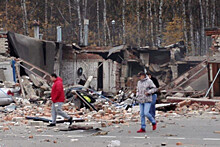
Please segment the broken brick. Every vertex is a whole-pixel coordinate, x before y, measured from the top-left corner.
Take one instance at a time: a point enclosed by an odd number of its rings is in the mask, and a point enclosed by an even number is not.
[[[176,145],[183,145],[183,143],[179,142],[177,142]]]

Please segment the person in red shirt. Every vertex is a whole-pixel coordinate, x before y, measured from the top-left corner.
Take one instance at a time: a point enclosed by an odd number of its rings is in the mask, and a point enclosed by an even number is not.
[[[70,126],[72,123],[72,117],[71,117],[64,112],[62,110],[62,106],[65,100],[65,96],[63,88],[63,84],[62,79],[55,74],[52,74],[51,77],[51,79],[54,83],[52,87],[51,95],[52,105],[51,114],[52,112],[52,122],[47,126],[49,127],[56,126],[56,121],[57,115],[60,115],[66,119],[70,122]]]

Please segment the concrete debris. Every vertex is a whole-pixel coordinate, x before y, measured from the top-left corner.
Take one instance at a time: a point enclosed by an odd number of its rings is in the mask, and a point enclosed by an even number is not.
[[[119,147],[121,144],[122,143],[118,140],[112,140],[110,144],[107,145],[107,147]]]
[[[93,126],[86,126],[76,125],[72,125],[67,128],[69,129],[62,129],[59,131],[67,131],[80,130],[92,130],[93,128]]]
[[[107,135],[109,133],[104,131],[102,132],[98,132],[93,134],[93,136],[94,136]]]
[[[69,141],[74,142],[76,142],[80,140],[78,139],[72,139]]]

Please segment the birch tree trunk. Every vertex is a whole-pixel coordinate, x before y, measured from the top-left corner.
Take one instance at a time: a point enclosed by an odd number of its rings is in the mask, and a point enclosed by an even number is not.
[[[6,0],[5,4],[6,2],[5,7],[6,20],[5,27],[5,28],[7,32],[7,28],[8,18],[8,0]]]
[[[83,6],[84,4],[83,11],[83,22],[84,22],[87,17],[87,0],[83,0]],[[83,23],[83,32],[84,32],[83,35],[83,40],[85,40],[85,35],[86,35],[85,31],[84,27],[85,29],[85,23]]]
[[[45,37],[47,41],[48,39],[48,15],[47,11],[48,7],[48,0],[45,0]]]
[[[201,55],[207,54],[206,53],[206,47],[205,34],[205,30],[204,17],[202,4],[202,0],[199,0],[200,10],[201,24],[201,46],[200,51],[201,49],[200,54]]]
[[[99,13],[99,0],[97,0],[97,28],[98,42],[98,46],[101,46],[100,35],[100,26]]]
[[[163,0],[160,0],[159,9],[159,18],[158,23],[159,27],[158,36],[158,46],[161,47],[162,41],[162,12]]]
[[[69,14],[69,21],[72,26],[72,15],[71,2],[72,1],[68,0],[68,4]]]
[[[211,22],[212,27],[216,26],[215,25],[215,21],[216,11],[216,7],[215,3],[216,5],[216,0],[211,0],[212,12],[212,13],[211,17],[212,15]]]
[[[87,17],[87,0],[84,0],[84,14],[83,15],[85,20]]]
[[[109,40],[110,46],[112,46],[112,41],[109,27],[107,21],[106,22],[106,27]]]
[[[138,42],[137,45],[139,49],[140,47],[141,42],[140,39],[140,15],[139,10],[140,12],[139,8],[140,10],[139,5],[139,0],[136,1],[137,5],[136,9],[137,17],[137,27],[138,31],[137,29],[138,33],[137,35],[138,39],[137,37],[138,41],[137,39]]]
[[[123,36],[122,34],[123,38],[122,41],[123,39],[123,44],[126,44],[126,36],[125,32],[126,34],[125,25],[125,6],[126,0],[123,0],[122,14],[122,18],[123,32]]]
[[[145,37],[146,41],[146,45],[149,45],[149,36],[148,38],[149,32],[149,4],[148,0],[146,0],[146,33]]]
[[[183,14],[183,21],[184,33],[185,43],[187,47],[186,53],[188,56],[189,51],[188,50],[188,41],[187,28],[186,18],[187,14],[186,13],[186,9],[185,0],[182,0],[182,5],[183,9],[182,13],[183,12],[182,16]]]
[[[209,21],[210,23],[209,18],[209,0],[206,0],[206,5],[204,6],[206,6],[205,10],[206,18],[205,16],[206,20],[205,25],[207,28],[209,25]]]
[[[206,18],[205,23],[205,27],[209,27],[210,23],[210,19],[209,16],[210,12],[209,5],[209,0],[206,0],[205,11],[205,20]],[[206,51],[205,49],[206,52],[204,53],[207,53],[209,48],[209,44],[210,40],[209,42],[208,37],[205,36],[205,37]]]
[[[155,46],[158,46],[158,41],[159,37],[158,39],[159,28],[159,24],[158,20],[160,19],[156,19],[159,17],[159,14],[157,14],[157,8],[156,4],[157,5],[155,0],[153,7],[154,5],[153,11],[154,9],[154,15],[153,15],[155,19],[154,18],[153,24],[154,22],[154,29],[155,27],[154,35],[153,33],[155,40],[154,38],[155,43],[154,41]]]
[[[21,6],[23,14],[23,23],[24,35],[28,35],[27,36],[29,35],[28,26],[27,12],[26,7],[26,0],[21,0]]]
[[[196,43],[195,44],[196,48],[199,49],[201,47],[200,34],[197,30],[195,34],[196,38],[195,36]],[[195,54],[200,54],[200,51],[198,50],[197,49],[197,53]]]
[[[55,1],[51,0],[50,7],[50,26],[52,26],[53,22],[53,8],[54,2]],[[52,33],[55,32],[54,27],[51,27],[49,31],[48,30],[48,35],[54,34]]]
[[[104,30],[103,34],[104,32],[104,45],[107,46],[107,42],[106,29],[106,23],[107,25],[106,16],[106,0],[103,0],[104,5],[103,18],[103,22],[104,20],[103,25],[103,30],[104,28],[103,32]]]
[[[192,9],[192,5],[191,7],[192,1],[193,0],[189,0],[188,4],[189,6],[188,7],[190,11],[189,14],[189,16],[190,20],[189,18],[190,24],[190,42],[192,51],[192,55],[195,56],[195,50],[194,37],[193,24]]]
[[[152,47],[156,46],[155,45],[154,43],[154,39],[153,32],[154,32],[153,29],[153,22],[152,9],[152,4],[151,0],[149,0],[149,5],[150,19],[150,24],[151,28],[150,26],[151,33],[151,37]]]
[[[53,0],[51,1],[50,10],[50,24],[52,24],[53,12]]]
[[[81,20],[82,22],[81,18],[80,5],[79,1],[81,0],[76,0],[77,3],[77,7],[78,19],[79,33],[79,42],[81,46],[83,43],[83,39],[82,28],[82,24]]]

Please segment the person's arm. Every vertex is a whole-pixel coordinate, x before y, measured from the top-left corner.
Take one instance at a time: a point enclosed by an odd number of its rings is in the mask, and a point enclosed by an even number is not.
[[[151,79],[150,79],[146,82],[148,82],[150,88],[147,92],[146,95],[152,94],[156,92],[157,90],[156,86],[155,85]]]
[[[154,83],[157,88],[159,88],[159,83],[157,79],[155,78],[153,79],[155,79]]]
[[[139,92],[138,88],[139,82],[137,84],[136,93],[136,97],[137,97],[139,93],[137,92]]]

